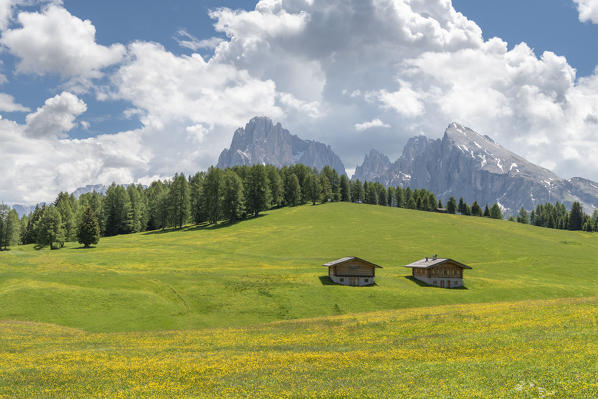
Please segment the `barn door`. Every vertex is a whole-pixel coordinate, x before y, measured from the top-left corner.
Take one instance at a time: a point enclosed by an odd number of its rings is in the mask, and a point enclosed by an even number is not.
[[[349,277],[349,285],[352,286],[358,286],[359,284],[359,277]]]

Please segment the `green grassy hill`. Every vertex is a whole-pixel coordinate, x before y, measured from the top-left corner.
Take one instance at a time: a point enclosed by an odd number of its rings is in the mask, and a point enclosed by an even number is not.
[[[36,250],[31,246],[17,247],[0,255],[0,319],[51,323],[93,332],[111,332],[238,327],[273,321],[352,313],[439,305],[575,297],[598,296],[598,234],[561,231],[481,218],[437,214],[377,206],[336,203],[276,210],[232,226],[193,227],[180,231],[143,233],[102,239],[97,249],[85,250],[72,243],[58,251]],[[465,272],[465,289],[450,290],[421,286],[405,277],[411,272],[402,265],[435,254],[458,260],[474,268]],[[385,267],[377,271],[377,286],[362,288],[327,285],[327,269],[320,264],[347,255],[359,256]]]

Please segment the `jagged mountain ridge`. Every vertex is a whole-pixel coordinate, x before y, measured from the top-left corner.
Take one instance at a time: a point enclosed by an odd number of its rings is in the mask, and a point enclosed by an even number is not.
[[[330,166],[340,174],[345,174],[345,168],[339,157],[332,151],[331,147],[319,142],[301,139],[282,127],[280,123],[274,124],[270,118],[264,117],[253,117],[244,128],[239,128],[235,132],[229,149],[224,149],[219,157],[217,167],[223,169],[229,167],[242,165],[269,164],[279,167],[300,163],[310,167],[315,167],[320,170],[325,166]]]
[[[462,197],[469,202],[476,200],[482,204],[498,202],[507,213],[512,213],[521,207],[532,209],[541,203],[560,201],[569,206],[575,201],[580,201],[588,212],[598,208],[598,184],[583,178],[562,179],[552,172],[528,161],[494,142],[490,137],[481,135],[471,129],[452,122],[445,132],[443,138],[434,140],[424,136],[412,137],[407,143],[400,158],[393,164],[382,154],[374,150],[367,154],[362,165],[357,168],[353,179],[376,181],[388,186],[396,186],[427,189],[444,199],[451,196]]]

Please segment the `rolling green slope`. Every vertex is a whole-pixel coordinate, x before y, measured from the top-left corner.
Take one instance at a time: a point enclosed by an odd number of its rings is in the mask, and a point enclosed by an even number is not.
[[[436,214],[377,206],[335,203],[326,205],[289,208],[267,212],[264,216],[231,226],[189,228],[182,231],[144,233],[103,239],[97,248],[85,251],[72,242],[59,251],[36,250],[31,246],[17,247],[0,255],[0,320],[14,320],[52,323],[97,332],[132,331],[242,326],[273,321],[360,312],[450,304],[598,296],[598,234],[560,231],[483,218]],[[405,277],[411,272],[401,266],[434,253],[442,257],[450,257],[474,267],[465,273],[465,289],[450,290],[421,286]],[[325,261],[349,255],[359,256],[385,267],[377,271],[377,286],[362,288],[327,285]]]

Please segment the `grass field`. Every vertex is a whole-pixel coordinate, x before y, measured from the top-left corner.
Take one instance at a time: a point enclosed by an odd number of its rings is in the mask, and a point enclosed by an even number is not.
[[[272,211],[261,217],[231,226],[159,233],[144,233],[102,239],[97,249],[86,250],[73,243],[58,251],[36,250],[31,246],[19,247],[0,255],[0,320],[23,320],[52,323],[96,332],[183,329],[248,325],[271,321],[390,309],[450,304],[593,296],[598,294],[598,234],[561,231],[481,218],[437,214],[376,206],[336,203],[322,206],[306,206]],[[405,277],[411,272],[402,265],[435,253],[458,260],[474,268],[465,272],[466,289],[449,290],[421,286]],[[375,287],[361,288],[327,285],[327,270],[321,263],[348,255],[360,256],[384,267],[377,272]]]
[[[400,310],[272,323],[253,327],[141,333],[90,333],[64,327],[26,322],[0,322],[0,397],[164,397],[385,397],[460,398],[490,397],[495,398],[594,398],[598,393],[598,351],[596,311],[598,298],[587,298],[493,304],[455,305]]]
[[[337,203],[268,211],[264,216],[232,225],[190,227],[180,231],[143,233],[102,239],[97,248],[86,250],[73,243],[58,251],[38,250],[26,245],[0,254],[0,397],[65,396],[242,396],[249,392],[257,396],[324,396],[541,397],[598,397],[598,234],[554,230],[483,218],[446,215],[375,206]],[[442,257],[450,257],[474,267],[465,271],[465,289],[449,290],[419,285],[406,277],[411,272],[402,265],[436,253]],[[359,256],[383,266],[376,274],[377,286],[361,288],[329,285],[323,262],[349,255]]]

